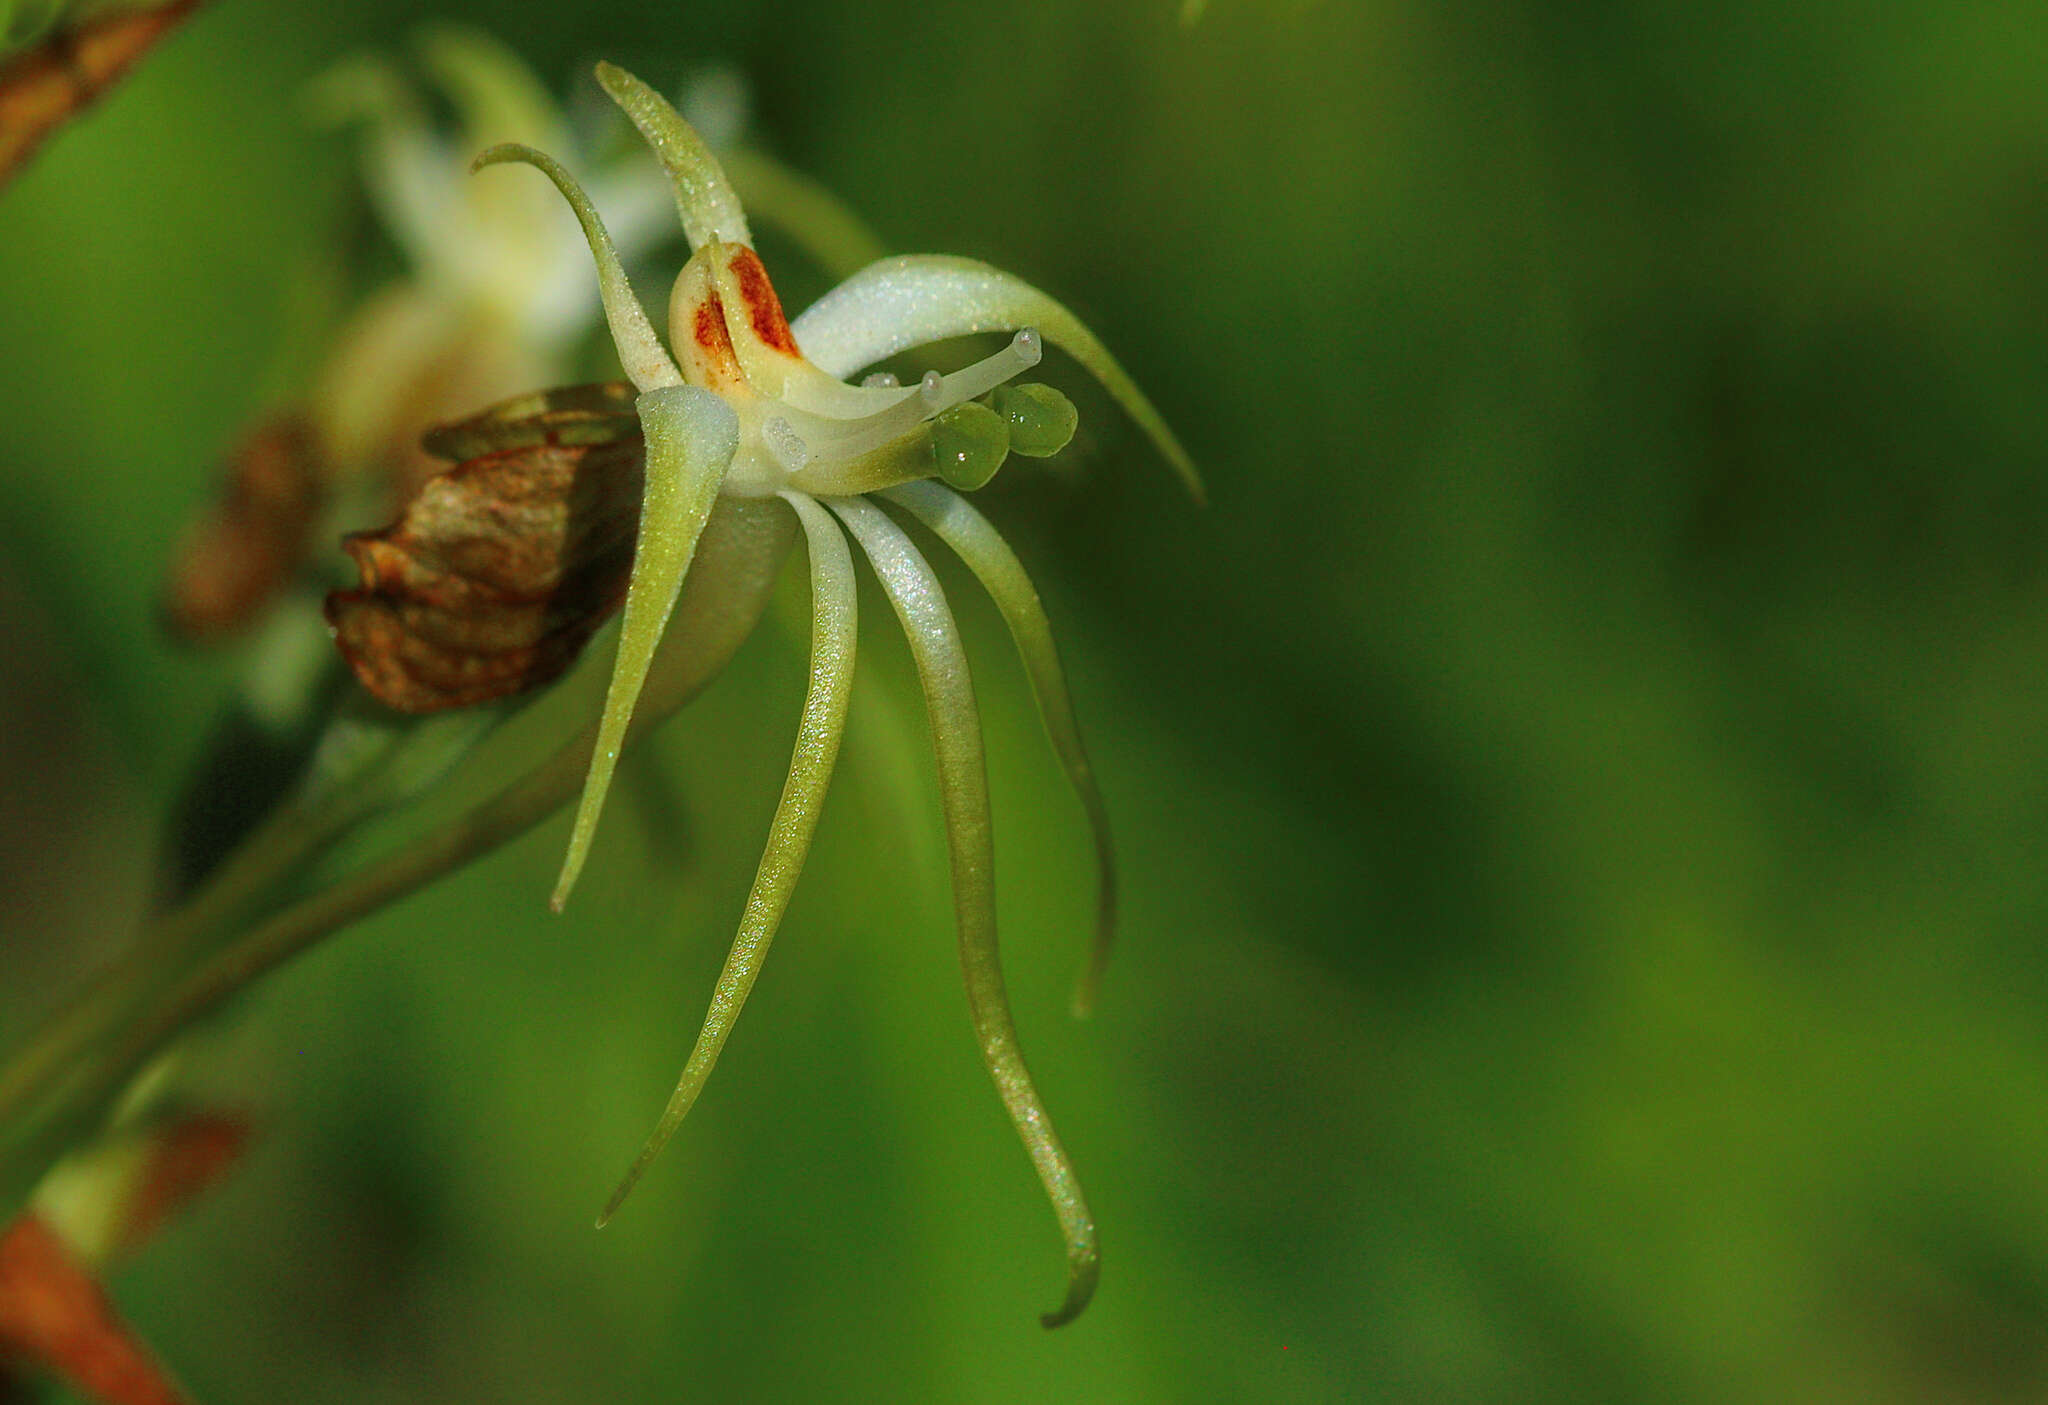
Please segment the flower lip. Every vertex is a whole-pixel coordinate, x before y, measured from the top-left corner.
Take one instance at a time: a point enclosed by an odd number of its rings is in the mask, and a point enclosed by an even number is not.
[[[941,473],[949,455],[933,448],[931,427],[939,417],[1002,385],[1043,358],[1043,339],[1029,327],[1015,333],[1006,348],[949,376],[931,372],[916,386],[852,386],[819,368],[804,357],[760,256],[749,246],[711,239],[698,249],[673,286],[670,309],[671,341],[684,379],[727,398],[741,421],[741,442],[722,488],[741,496],[766,496],[791,488],[826,494],[854,493]],[[978,475],[983,482],[1000,462],[1001,454]]]
[[[807,466],[849,463],[904,440],[944,412],[984,395],[1036,364],[1042,355],[1041,342],[1029,328],[1019,331],[1004,349],[947,376],[930,371],[914,388],[860,390],[862,412],[854,414],[816,413],[784,399],[775,408],[784,430],[803,451],[795,463],[784,462],[792,473]],[[850,491],[816,479],[819,492]]]

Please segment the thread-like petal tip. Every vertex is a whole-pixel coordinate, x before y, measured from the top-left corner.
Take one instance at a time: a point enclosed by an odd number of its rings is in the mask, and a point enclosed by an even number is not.
[[[1079,1236],[1068,1243],[1068,1279],[1065,1299],[1058,1310],[1040,1315],[1042,1328],[1050,1330],[1069,1324],[1081,1315],[1091,1303],[1099,1282],[1101,1263],[1099,1245],[1094,1236],[1093,1221],[1086,1217],[1085,1207],[1081,1207],[1082,1218],[1078,1224]]]
[[[470,173],[474,174],[489,166],[524,159],[527,148],[515,143],[501,143],[479,152],[473,159],[469,166]]]
[[[1091,1260],[1084,1266],[1078,1267],[1070,1281],[1067,1297],[1058,1310],[1041,1314],[1040,1321],[1044,1329],[1053,1330],[1069,1324],[1079,1317],[1092,1300],[1097,1280],[1097,1263]]]
[[[603,1229],[609,1226],[639,1181],[647,1163],[647,1158],[642,1157],[613,1191],[596,1219],[596,1228]]]

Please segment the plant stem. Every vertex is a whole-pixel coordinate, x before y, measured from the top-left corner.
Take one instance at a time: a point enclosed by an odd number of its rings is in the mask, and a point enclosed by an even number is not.
[[[223,933],[256,917],[266,904],[369,817],[428,786],[496,722],[494,714],[477,713],[399,728],[381,720],[367,724],[346,714],[332,723],[303,786],[245,838],[183,903],[146,924],[134,944],[69,1005],[60,1009],[0,1066],[0,1127],[22,1103],[77,1072],[106,1034],[139,1014],[154,992],[190,968]]]
[[[6,1127],[5,1170],[0,1177],[0,1219],[7,1216],[71,1144],[84,1134],[133,1077],[177,1035],[219,1008],[230,996],[322,938],[435,880],[524,831],[565,803],[578,787],[594,737],[593,727],[517,783],[433,835],[374,862],[339,882],[290,904],[189,968],[158,996],[137,989],[141,972],[160,971],[140,946],[48,1027],[45,1036],[10,1062],[0,1081],[0,1127]]]
[[[525,831],[565,803],[579,788],[597,736],[593,723],[522,778],[441,829],[265,916],[181,970],[167,971],[132,954],[96,980],[0,1071],[0,1222],[10,1219],[51,1166],[93,1126],[151,1057],[250,983],[349,923],[404,897]],[[704,572],[691,574],[626,739],[628,746],[692,697],[723,669],[764,610],[778,568],[793,542],[794,520],[786,506],[773,500],[720,502],[699,545]],[[413,795],[439,771],[430,763],[413,772],[403,751],[395,754],[396,790]],[[366,812],[344,802],[360,821]]]

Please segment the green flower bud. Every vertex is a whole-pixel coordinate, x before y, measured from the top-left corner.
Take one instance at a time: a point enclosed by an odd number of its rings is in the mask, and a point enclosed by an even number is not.
[[[1070,442],[1077,427],[1078,415],[1073,403],[1058,390],[1041,382],[999,386],[989,397],[993,410],[1008,424],[1010,449],[1020,455],[1039,458],[1055,455]]]
[[[964,491],[974,491],[985,485],[1002,465],[1011,447],[1011,433],[1003,417],[979,402],[967,402],[944,411],[931,421],[932,453],[937,474],[948,484]]]

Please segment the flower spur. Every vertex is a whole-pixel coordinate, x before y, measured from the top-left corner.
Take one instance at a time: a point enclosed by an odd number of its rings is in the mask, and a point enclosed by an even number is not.
[[[531,147],[506,144],[480,154],[475,167],[517,160],[541,169],[575,210],[596,263],[602,305],[622,364],[633,385],[645,452],[644,498],[616,659],[553,907],[561,909],[581,872],[636,705],[701,542],[716,540],[719,517],[779,501],[796,518],[808,545],[813,601],[812,660],[792,764],[733,946],[694,1048],[661,1121],[599,1218],[607,1222],[695,1101],[755,980],[810,845],[844,729],[855,650],[856,590],[848,532],[869,560],[908,638],[926,701],[942,795],[963,971],[984,1060],[1060,1220],[1069,1266],[1066,1299],[1045,1325],[1071,1321],[1091,1297],[1100,1264],[1093,1218],[1024,1063],[1010,1014],[997,952],[990,814],[979,720],[960,636],[935,574],[900,526],[871,499],[878,495],[924,525],[957,553],[990,593],[1017,643],[1053,744],[1094,830],[1099,870],[1098,925],[1075,1008],[1090,1004],[1114,923],[1114,876],[1107,824],[1040,601],[1017,559],[985,519],[949,486],[980,487],[1012,451],[1039,457],[1063,448],[1075,427],[1072,406],[1047,386],[1010,384],[1053,342],[1094,372],[1199,496],[1194,466],[1155,410],[1094,336],[1061,305],[1017,278],[972,260],[927,255],[885,259],[852,276],[794,320],[785,319],[728,179],[704,143],[659,95],[623,70],[601,63],[597,79],[644,135],[671,179],[691,256],[673,285],[666,349],[639,304],[596,208],[562,166]],[[877,375],[855,386],[844,377],[920,344],[981,332],[1011,332],[1004,349],[951,375],[928,374],[914,387]]]

